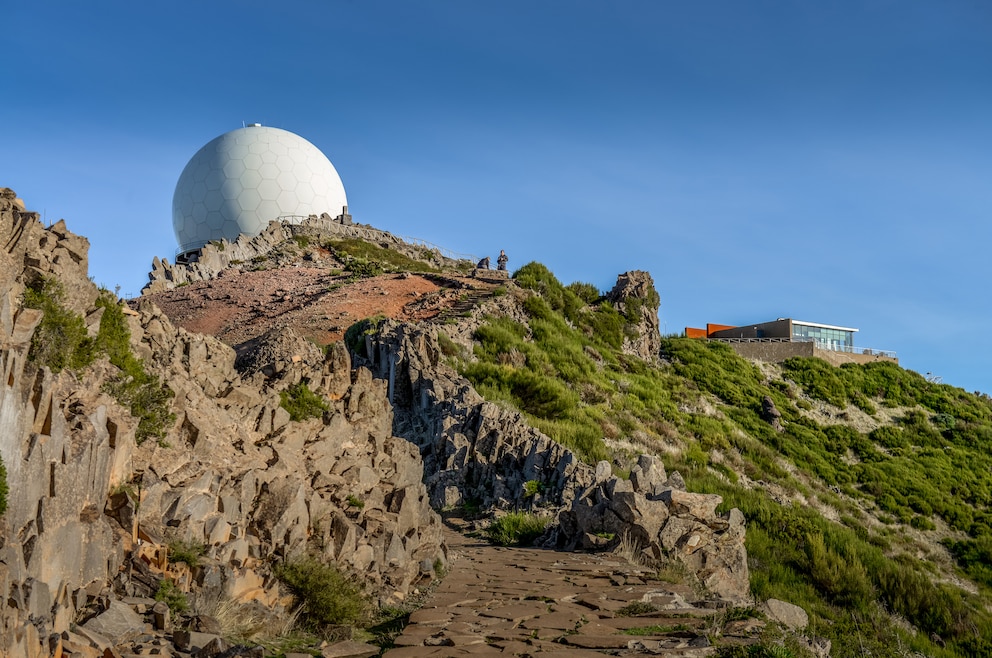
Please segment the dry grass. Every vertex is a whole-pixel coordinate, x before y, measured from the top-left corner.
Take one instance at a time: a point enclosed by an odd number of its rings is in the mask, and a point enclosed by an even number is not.
[[[221,596],[201,596],[193,603],[196,613],[214,618],[220,626],[222,636],[237,643],[248,644],[279,645],[284,638],[292,636],[298,620],[299,611],[287,612],[281,615],[275,614],[254,602],[245,603]]]
[[[619,545],[613,550],[614,554],[635,566],[647,566],[648,559],[641,544],[626,531],[621,535]]]

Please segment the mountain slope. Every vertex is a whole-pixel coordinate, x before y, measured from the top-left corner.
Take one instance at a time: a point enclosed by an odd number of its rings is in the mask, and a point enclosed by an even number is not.
[[[721,494],[724,508],[740,507],[748,521],[747,544],[753,593],[758,600],[773,597],[796,602],[810,612],[812,632],[832,639],[839,656],[869,650],[875,655],[987,655],[990,536],[988,515],[992,426],[989,399],[935,383],[890,364],[834,367],[813,359],[795,359],[780,365],[748,363],[723,345],[669,337],[650,347],[658,295],[651,290],[623,301],[581,282],[564,287],[545,267],[532,263],[514,274],[514,282],[494,289],[456,313],[435,315],[433,328],[419,337],[487,399],[522,413],[527,423],[592,464],[605,458],[622,477],[635,468],[640,453],[658,455],[684,478],[689,490]],[[395,431],[402,436],[413,432],[418,419],[405,415],[398,405]],[[492,503],[521,504],[518,482]],[[440,461],[429,473],[439,480],[449,477]],[[376,336],[375,323],[359,330]]]

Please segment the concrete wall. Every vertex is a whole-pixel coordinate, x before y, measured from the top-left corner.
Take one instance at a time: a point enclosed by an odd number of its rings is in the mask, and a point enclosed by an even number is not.
[[[856,353],[841,352],[814,348],[814,356],[821,358],[835,366],[839,366],[845,363],[853,363],[864,364],[879,361],[886,361],[898,364],[898,358],[886,356],[879,354]]]
[[[814,352],[820,352],[824,350],[815,350],[813,342],[749,342],[743,343],[731,342],[727,344],[739,355],[748,359],[776,363],[783,361],[788,358],[799,356],[807,357],[820,356]]]
[[[835,366],[839,366],[845,363],[857,363],[862,364],[880,361],[888,361],[898,364],[898,359],[878,354],[869,354],[842,352],[828,350],[817,348],[813,342],[730,342],[726,343],[739,355],[748,359],[776,363],[795,356],[812,357],[818,357]]]

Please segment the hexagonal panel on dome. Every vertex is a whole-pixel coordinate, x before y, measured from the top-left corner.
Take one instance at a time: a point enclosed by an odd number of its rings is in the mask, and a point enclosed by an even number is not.
[[[258,217],[261,224],[260,230],[264,230],[268,223],[283,215],[280,211],[278,204],[275,200],[268,200],[263,198],[256,211]]]
[[[242,211],[256,211],[261,201],[261,199],[256,189],[245,189],[235,200]],[[254,216],[250,219],[257,219]]]
[[[268,179],[262,180],[260,175],[259,177],[259,181],[255,188],[263,200],[275,201],[282,190],[276,180]]]
[[[256,153],[249,152],[242,157],[246,171],[257,170],[261,166],[262,162],[260,155]]]
[[[300,182],[297,187],[296,192],[297,197],[301,204],[304,204],[309,206],[313,204],[315,197],[314,191],[309,182]]]
[[[239,234],[256,235],[279,215],[338,214],[347,201],[342,183],[332,164],[315,146],[301,137],[285,130],[254,125],[226,133],[210,141],[193,156],[180,175],[173,198],[173,227],[180,246],[185,250],[195,249],[212,240],[223,238],[234,241]]]

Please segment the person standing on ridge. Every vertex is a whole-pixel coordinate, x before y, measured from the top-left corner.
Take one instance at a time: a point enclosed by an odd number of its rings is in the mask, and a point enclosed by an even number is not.
[[[508,257],[506,255],[504,250],[501,250],[498,259],[497,257],[498,271],[506,271],[507,269],[506,265],[508,261]]]

